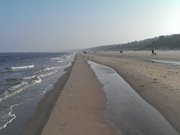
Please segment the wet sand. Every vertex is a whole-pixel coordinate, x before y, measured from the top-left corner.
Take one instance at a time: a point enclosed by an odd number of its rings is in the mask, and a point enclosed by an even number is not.
[[[180,61],[180,55],[178,52],[172,53],[174,52],[158,52],[158,56],[151,56],[150,52],[145,52],[141,51],[139,52],[126,52],[121,54],[119,53],[104,53],[88,54],[87,57],[89,59],[108,66],[111,67],[117,71],[142,97],[156,108],[179,132],[180,130],[180,88],[180,67],[162,63],[158,63],[144,60],[144,59],[152,59],[171,60],[175,60]]]
[[[46,94],[43,98],[39,103],[38,107],[33,117],[26,123],[25,123],[23,128],[21,132],[22,135],[40,135],[43,128],[48,120],[49,117],[51,113],[55,103],[61,93],[62,90],[65,84],[68,79],[71,72],[73,66],[73,62],[71,66],[65,69],[66,71],[66,73],[55,83],[54,88],[47,93]]]
[[[112,135],[116,134],[116,130],[113,127],[111,123],[107,120],[103,114],[105,107],[105,100],[106,102],[105,96],[103,92],[101,83],[97,80],[96,76],[82,55],[78,55],[69,78],[64,87],[60,96],[54,106],[50,116],[44,128],[43,127],[42,135],[60,135],[58,134],[65,135]]]
[[[155,109],[149,104],[140,96],[139,96],[131,86],[114,70],[112,68],[90,61],[88,61],[97,76],[97,77],[103,85],[103,89],[105,93],[107,101],[106,102],[106,109],[105,114],[115,125],[121,132],[124,135],[180,135],[159,112]]]

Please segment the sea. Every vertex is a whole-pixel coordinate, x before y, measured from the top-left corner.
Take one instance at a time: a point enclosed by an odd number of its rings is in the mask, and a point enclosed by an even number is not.
[[[74,58],[75,54],[69,52],[67,53],[0,53],[0,135],[19,135],[22,128],[25,123],[32,117],[36,110],[39,102],[43,97],[49,90],[53,89],[53,86],[62,75],[66,73],[65,68],[70,67]]]

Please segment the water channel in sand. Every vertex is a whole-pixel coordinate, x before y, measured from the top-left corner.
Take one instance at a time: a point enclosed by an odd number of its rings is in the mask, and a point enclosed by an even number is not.
[[[96,63],[91,61],[88,61],[91,67],[94,71],[98,79],[103,85],[103,89],[105,93],[107,101],[106,106],[105,114],[109,120],[113,122],[115,126],[119,129],[122,134],[123,135],[180,135],[159,112],[148,103],[140,96],[136,93],[134,89],[119,75],[116,71],[109,67],[102,65]]]

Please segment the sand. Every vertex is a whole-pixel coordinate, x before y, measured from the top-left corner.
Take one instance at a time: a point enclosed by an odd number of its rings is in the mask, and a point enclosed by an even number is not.
[[[132,51],[130,52],[124,52],[121,54],[118,52],[114,53],[110,52],[100,53],[92,53],[85,56],[89,59],[108,66],[113,68],[140,94],[143,98],[151,104],[158,110],[159,110],[162,115],[164,115],[167,120],[180,132],[180,76],[180,67],[168,65],[167,64],[157,63],[152,62],[143,60],[144,58],[155,59],[176,60],[180,61],[180,52],[170,52],[158,51],[156,56],[151,56],[150,51],[139,51],[134,52]]]
[[[40,102],[38,106],[37,110],[34,115],[29,121],[25,123],[23,128],[21,132],[22,135],[40,135],[43,128],[48,120],[49,117],[51,113],[52,109],[54,106],[54,104],[57,100],[58,99],[65,84],[68,79],[71,72],[73,66],[73,62],[71,66],[65,69],[66,71],[66,73],[55,83],[54,88],[46,93],[46,94]]]
[[[103,114],[105,107],[105,103],[106,99],[102,89],[102,85],[100,83],[97,79],[93,71],[87,63],[83,55],[77,55],[75,63],[69,78],[64,87],[60,96],[55,104],[50,116],[47,122],[42,131],[42,135],[112,135],[116,134],[116,132],[112,125],[106,118]]]

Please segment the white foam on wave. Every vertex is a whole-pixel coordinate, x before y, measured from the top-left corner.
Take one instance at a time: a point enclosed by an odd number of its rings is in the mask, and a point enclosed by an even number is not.
[[[40,76],[35,75],[28,77],[24,77],[23,79],[28,81],[21,82],[20,84],[15,85],[11,87],[3,93],[0,96],[0,102],[19,93],[23,91],[25,89],[38,83],[41,83],[42,82],[42,78],[44,78],[48,76],[50,76],[58,72],[58,71],[54,69],[63,68],[64,68],[64,66],[60,67],[56,67],[48,68],[44,69],[45,71],[54,70],[54,71],[46,73],[39,75]]]
[[[0,101],[2,101],[17,94],[19,93],[24,89],[28,87],[28,82],[21,82],[20,84],[13,86],[4,92],[4,93],[0,95]]]
[[[39,77],[41,76],[37,76],[37,80],[32,81],[35,83],[33,84],[40,83],[42,82],[42,79]]]
[[[36,77],[38,78],[34,80],[30,83],[26,82],[21,82],[21,83],[14,86],[13,86],[0,95],[0,102],[8,98],[20,93],[21,92],[25,89],[38,83],[41,83],[42,81],[41,77],[39,76]]]
[[[18,105],[20,104],[17,104],[10,106],[9,110],[10,110],[8,114],[7,113],[7,118],[10,117],[12,118],[4,124],[4,125],[0,127],[0,130],[7,127],[7,125],[13,121],[16,117],[16,115],[12,113],[13,109],[13,107]]]
[[[61,60],[60,60],[56,62],[61,63],[65,61],[63,60],[64,61]]]
[[[22,79],[28,80],[32,79],[36,77],[36,75],[34,75],[29,77],[25,77]]]
[[[47,71],[57,69],[62,68],[60,67],[51,67],[49,68],[45,68],[44,71]]]
[[[44,74],[42,74],[39,76],[43,78],[54,74],[58,72],[57,71],[56,69],[55,71]]]
[[[50,58],[51,60],[56,61],[64,61],[65,59],[61,57],[53,57],[55,58]]]
[[[7,125],[11,123],[15,118],[16,120],[16,115],[11,112],[13,112],[13,108],[17,106],[22,104],[23,102],[16,104],[10,106],[9,109],[9,113],[8,113],[6,118],[11,117],[11,119],[7,121],[4,125],[0,127],[0,130],[7,127]]]
[[[10,88],[9,91],[13,91],[12,92],[21,87],[23,87],[29,84],[26,82],[21,82],[21,83]]]
[[[42,78],[41,80],[40,76],[34,75],[29,77],[25,77],[22,79],[27,80],[32,80],[33,83],[41,83],[42,82]]]
[[[69,55],[65,55],[65,59],[71,60],[69,59],[74,59],[75,53]]]
[[[14,67],[10,67],[11,70],[19,70],[26,69],[30,69],[35,67],[35,65],[27,65],[25,66]]]
[[[66,55],[65,58],[68,59],[72,57],[74,55]]]
[[[61,57],[57,57],[51,58],[51,60],[56,61],[59,63],[61,63],[67,60],[72,58],[72,56],[73,58],[75,54],[71,54],[69,55],[65,55]]]

